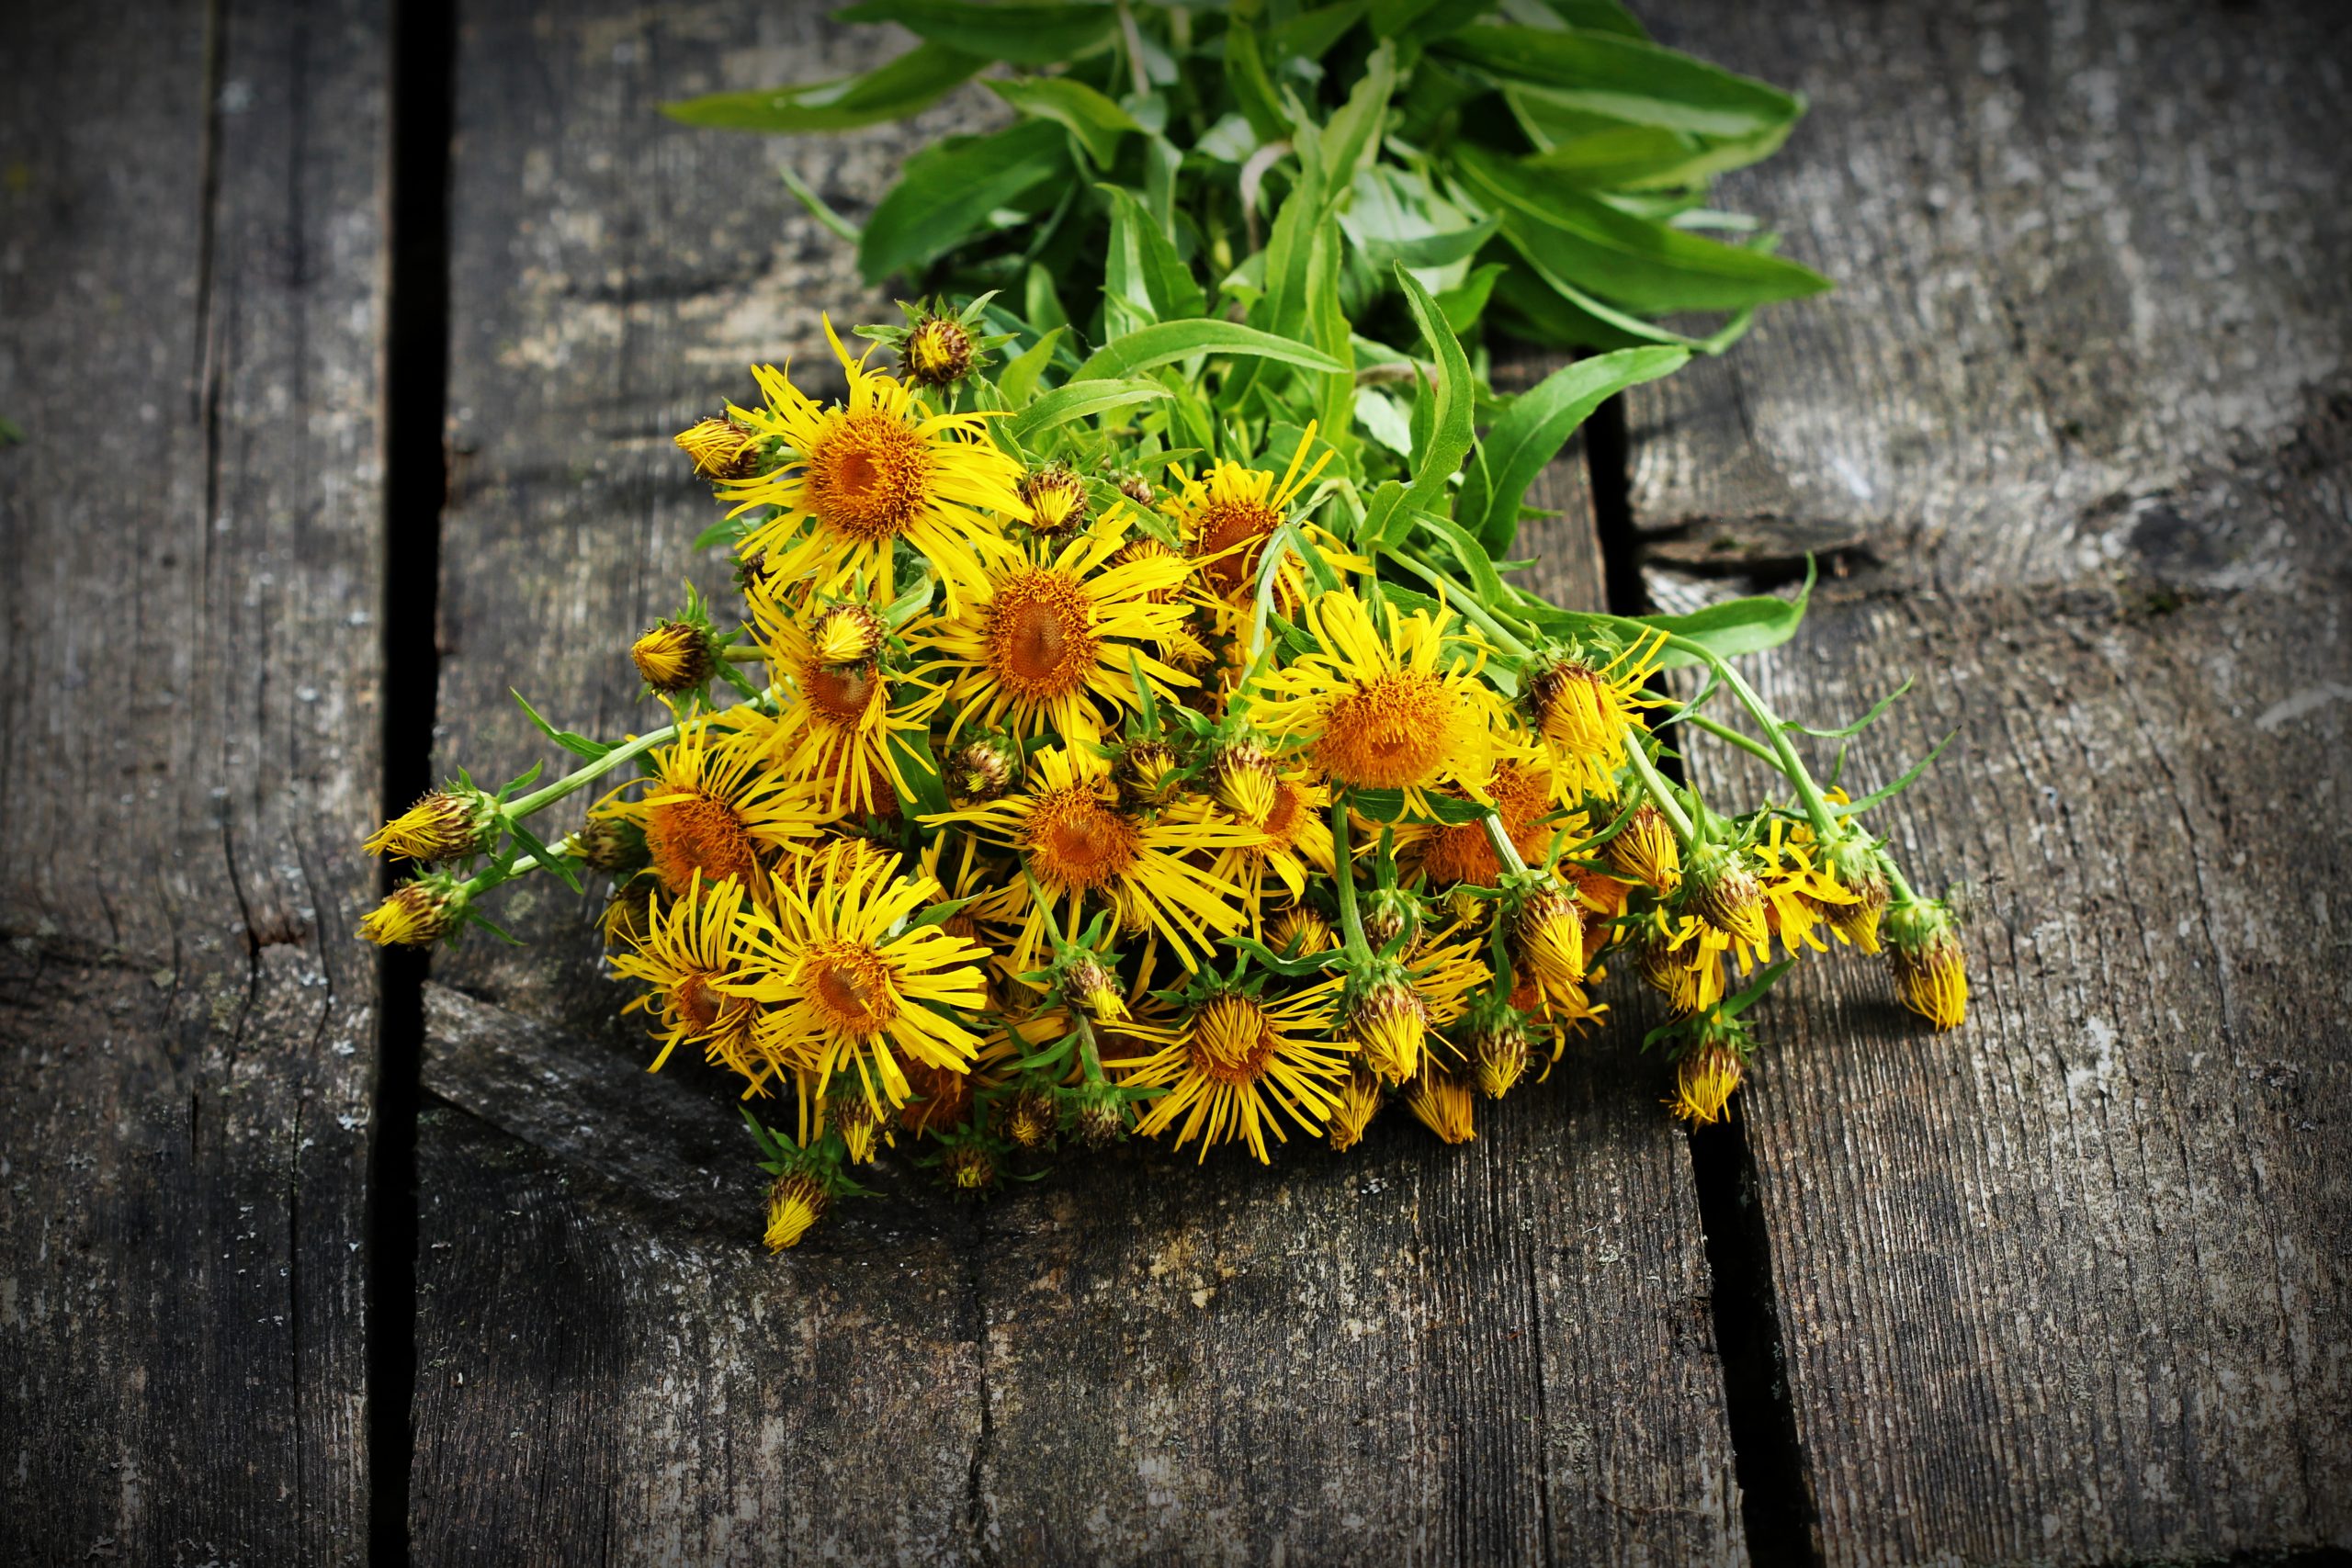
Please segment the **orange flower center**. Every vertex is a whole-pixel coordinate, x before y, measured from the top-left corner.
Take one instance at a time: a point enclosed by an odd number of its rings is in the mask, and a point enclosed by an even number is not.
[[[879,683],[876,665],[870,660],[861,664],[837,666],[810,661],[799,671],[799,686],[812,707],[824,717],[838,725],[854,725],[865,717]]]
[[[1068,571],[1027,568],[1001,583],[987,611],[987,664],[999,683],[1017,696],[1033,700],[1069,696],[1081,690],[1097,657],[1098,643],[1091,629],[1093,602],[1082,583]]]
[[[1512,762],[1500,768],[1488,789],[1505,829],[1522,859],[1532,864],[1543,858],[1548,847],[1549,831],[1536,822],[1550,806],[1542,773]],[[1420,851],[1420,865],[1433,887],[1461,881],[1492,886],[1501,869],[1483,826],[1474,823],[1442,827],[1431,833]]]
[[[804,992],[837,1032],[863,1034],[877,1032],[897,1017],[899,1006],[888,964],[876,953],[864,945],[834,940],[813,944],[808,953]]]
[[[922,437],[899,419],[885,413],[867,412],[838,416],[810,451],[804,469],[808,506],[826,524],[859,540],[872,542],[896,538],[915,520],[930,499],[933,456]]]
[[[698,1033],[708,1033],[718,1022],[725,998],[710,987],[706,976],[697,974],[687,976],[671,989],[671,1001],[677,1013]]]
[[[1386,672],[1343,692],[1327,711],[1324,733],[1314,747],[1314,758],[1329,772],[1351,785],[1400,789],[1431,782],[1454,750],[1462,701],[1435,677],[1418,671]]]
[[[1238,1087],[1256,1083],[1279,1044],[1279,1038],[1270,1026],[1261,1007],[1251,998],[1227,994],[1210,1000],[1194,1016],[1188,1046],[1189,1058],[1195,1070],[1218,1082]]]
[[[1211,501],[1197,513],[1198,541],[1195,553],[1205,560],[1201,573],[1221,596],[1230,597],[1250,585],[1254,578],[1258,547],[1282,522],[1281,514],[1262,502],[1238,499]]]
[[[1023,837],[1023,847],[1033,867],[1045,879],[1062,887],[1091,891],[1125,874],[1140,856],[1140,831],[1131,820],[1098,801],[1085,785],[1071,785],[1042,794],[1032,807]]]
[[[646,828],[648,850],[668,892],[678,897],[687,893],[697,872],[705,883],[715,884],[731,876],[749,882],[757,866],[756,848],[741,818],[727,802],[698,791],[686,798],[667,801],[650,809]]]

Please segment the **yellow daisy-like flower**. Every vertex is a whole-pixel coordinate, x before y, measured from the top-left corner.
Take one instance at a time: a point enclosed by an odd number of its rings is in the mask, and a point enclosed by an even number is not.
[[[1412,1113],[1448,1145],[1460,1145],[1475,1138],[1474,1116],[1475,1100],[1472,1085],[1436,1062],[1428,1060],[1405,1089],[1406,1104]]]
[[[1335,844],[1327,816],[1331,792],[1306,771],[1296,770],[1275,776],[1265,813],[1255,820],[1238,813],[1227,813],[1237,826],[1254,828],[1260,836],[1258,841],[1226,849],[1216,863],[1215,874],[1241,887],[1248,902],[1250,933],[1257,937],[1261,931],[1262,908],[1269,874],[1280,883],[1294,904],[1304,897],[1309,876],[1332,874]]]
[[[1724,1118],[1729,1099],[1738,1087],[1743,1075],[1743,1064],[1737,1053],[1727,1046],[1709,1044],[1691,1051],[1676,1065],[1675,1093],[1665,1101],[1674,1118],[1698,1125],[1710,1125]]]
[[[1256,843],[1259,829],[1207,819],[1215,807],[1194,798],[1147,818],[1121,808],[1107,759],[1074,750],[1050,747],[1035,754],[1029,788],[978,807],[922,818],[926,827],[963,822],[1017,851],[1046,897],[1041,907],[1020,886],[1007,893],[1023,910],[1021,934],[1012,961],[1017,970],[1032,970],[1057,906],[1066,909],[1065,936],[1077,937],[1087,900],[1116,912],[1121,930],[1163,937],[1187,966],[1216,941],[1245,928],[1241,888],[1188,861],[1188,857]]]
[[[1887,921],[1887,953],[1901,1004],[1924,1018],[1939,1032],[1957,1028],[1965,1021],[1968,987],[1963,953],[1950,916],[1939,904],[1913,903],[1891,910]]]
[[[1310,1134],[1319,1134],[1338,1103],[1349,1068],[1347,1051],[1321,1037],[1330,1025],[1330,1000],[1339,982],[1333,978],[1274,1001],[1238,989],[1219,989],[1193,1007],[1174,1028],[1157,1030],[1131,1023],[1124,1032],[1158,1041],[1160,1048],[1149,1055],[1104,1063],[1130,1087],[1166,1089],[1149,1103],[1136,1131],[1149,1137],[1175,1127],[1178,1148],[1198,1138],[1203,1160],[1212,1145],[1241,1140],[1261,1162],[1270,1161],[1268,1136],[1285,1142],[1284,1115]]]
[[[720,984],[741,977],[747,929],[765,922],[756,906],[746,907],[743,883],[731,878],[713,886],[695,878],[684,895],[650,910],[646,930],[631,936],[631,951],[611,956],[613,973],[651,987],[622,1010],[654,1014],[653,1032],[662,1045],[648,1071],[659,1071],[680,1043],[702,1044],[707,1057],[752,1081],[747,1094],[761,1090],[772,1070],[755,1059],[751,1051],[752,1027],[758,1010],[750,1000],[719,990]]]
[[[1311,422],[1279,481],[1271,472],[1220,459],[1201,478],[1170,465],[1178,488],[1159,507],[1178,525],[1205,587],[1217,598],[1231,604],[1254,596],[1262,547],[1287,516],[1290,503],[1319,476],[1333,455],[1328,447],[1304,473],[1301,468],[1315,442],[1316,427]],[[1303,570],[1295,558],[1285,561],[1277,575],[1283,604],[1296,604],[1304,596]]]
[[[1555,757],[1564,803],[1585,794],[1613,798],[1626,738],[1639,722],[1638,710],[1668,700],[1644,691],[1644,682],[1655,668],[1666,634],[1656,633],[1636,640],[1600,669],[1575,659],[1531,669],[1527,677],[1528,697],[1543,737]]]
[[[879,617],[866,605],[853,604],[826,607],[806,620],[763,583],[746,594],[758,639],[768,654],[775,681],[785,694],[775,728],[777,756],[787,773],[812,782],[829,810],[887,814],[911,793],[892,739],[922,737],[945,694],[931,684],[887,671],[879,659]]]
[[[1157,602],[1152,595],[1180,584],[1188,573],[1185,561],[1171,555],[1116,559],[1125,541],[1121,518],[1117,513],[1064,543],[1036,542],[1010,561],[989,568],[984,584],[944,615],[910,629],[910,641],[931,660],[958,709],[951,741],[967,723],[1008,729],[1022,739],[1050,730],[1067,745],[1090,745],[1102,739],[1103,715],[1139,706],[1135,668],[1162,694],[1196,682],[1138,645],[1177,636],[1186,611],[1182,604]]]
[[[933,413],[913,389],[849,355],[827,321],[826,334],[850,382],[846,403],[824,408],[802,394],[774,367],[754,367],[767,406],[729,409],[731,418],[755,434],[779,437],[794,457],[771,472],[723,484],[720,495],[734,505],[730,516],[768,504],[781,509],[741,541],[744,558],[765,552],[765,570],[787,582],[811,578],[821,590],[862,578],[887,602],[895,594],[893,551],[902,538],[942,572],[952,601],[958,583],[978,584],[985,564],[1011,552],[994,514],[1023,520],[1029,516],[1016,491],[1021,465],[990,443],[980,413]]]
[[[1818,932],[1826,926],[1843,942],[1849,939],[1836,924],[1836,910],[1859,902],[1856,895],[1840,885],[1826,865],[1815,863],[1811,832],[1775,817],[1765,840],[1749,847],[1768,931],[1778,936],[1788,957],[1796,957],[1804,948],[1826,953],[1828,945]]]
[[[729,993],[772,1004],[758,1020],[754,1039],[763,1055],[823,1087],[839,1072],[855,1071],[874,1109],[904,1105],[911,1091],[902,1060],[958,1072],[968,1069],[981,1041],[947,1014],[949,1009],[978,1010],[985,1004],[983,949],[933,924],[907,924],[922,906],[937,900],[941,889],[927,876],[899,878],[877,857],[830,852],[807,886],[778,881],[774,926],[747,933],[749,976],[728,985]]]
[[[1332,1151],[1343,1153],[1356,1146],[1384,1102],[1385,1087],[1379,1075],[1360,1062],[1352,1070],[1327,1120],[1326,1135]]]
[[[794,1247],[824,1215],[831,1206],[831,1194],[820,1180],[806,1172],[787,1172],[778,1178],[770,1190],[764,1241],[771,1253]]]
[[[1432,892],[1464,883],[1487,887],[1497,886],[1502,868],[1483,823],[1447,824],[1406,822],[1395,827],[1394,852],[1401,866],[1421,874]],[[1525,864],[1539,866],[1547,862],[1555,824],[1544,820],[1554,808],[1555,789],[1551,768],[1540,757],[1499,761],[1485,789],[1509,837]],[[1581,831],[1582,817],[1571,815],[1556,826],[1572,840]]]
[[[766,764],[773,732],[764,719],[740,718],[743,728],[726,728],[714,715],[684,720],[675,742],[652,753],[655,774],[637,801],[607,801],[597,814],[636,822],[643,830],[653,869],[666,892],[682,898],[695,883],[740,879],[752,897],[763,897],[776,852],[808,847],[830,816],[810,786]]]
[[[1677,1015],[1692,1016],[1713,1007],[1725,994],[1724,955],[1731,940],[1693,915],[1672,916],[1661,909],[1653,909],[1629,937],[1636,968],[1645,982],[1663,994]]]
[[[1486,656],[1478,641],[1449,634],[1451,612],[1400,614],[1393,604],[1385,606],[1385,630],[1353,592],[1338,590],[1317,596],[1306,614],[1317,648],[1263,678],[1250,696],[1252,722],[1306,755],[1339,784],[1402,791],[1415,816],[1431,816],[1427,793],[1446,784],[1457,784],[1473,798],[1484,800],[1492,772],[1492,734],[1504,717],[1498,697],[1476,676]]]

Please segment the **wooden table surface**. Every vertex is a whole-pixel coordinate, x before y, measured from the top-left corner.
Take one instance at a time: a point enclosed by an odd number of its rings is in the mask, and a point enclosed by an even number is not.
[[[758,1184],[722,1082],[675,1067],[649,1080],[578,902],[526,888],[500,915],[532,942],[381,965],[352,932],[379,874],[356,846],[383,807],[457,763],[500,777],[545,754],[506,693],[590,732],[641,724],[624,640],[720,564],[689,548],[709,511],[666,438],[836,316],[878,320],[880,304],[777,182],[785,161],[854,216],[920,141],[989,116],[967,94],[900,128],[774,144],[669,125],[664,98],[861,68],[896,46],[798,4],[315,0],[141,1],[100,24],[71,6],[9,6],[0,28],[0,412],[23,429],[0,478],[0,1555],[10,1562],[2122,1562],[2258,1559],[2352,1547],[2352,392],[2344,10],[2282,0],[1650,6],[1663,38],[1811,95],[1798,136],[1727,193],[1842,287],[1768,313],[1733,354],[1640,390],[1548,477],[1543,581],[1566,603],[1680,603],[1787,578],[1806,548],[1836,563],[1800,639],[1758,661],[1758,680],[1797,712],[1849,716],[1907,672],[1920,684],[1851,763],[1873,785],[1950,730],[1951,750],[1883,820],[1910,866],[1962,890],[1976,1007],[1956,1035],[1915,1031],[1860,965],[1810,966],[1762,1011],[1770,1049],[1735,1122],[1692,1138],[1668,1125],[1629,1019],[1450,1151],[1394,1117],[1348,1160],[1298,1148],[1271,1170],[1132,1147],[978,1209],[931,1199],[855,1206],[780,1259],[757,1247]]]

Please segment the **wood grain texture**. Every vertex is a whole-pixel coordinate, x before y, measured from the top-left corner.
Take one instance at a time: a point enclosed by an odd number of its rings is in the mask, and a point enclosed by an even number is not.
[[[983,1209],[956,1208],[909,1176],[889,1202],[851,1205],[782,1260],[755,1254],[759,1187],[724,1083],[675,1064],[649,1084],[644,1043],[612,1017],[622,993],[598,976],[586,910],[550,889],[493,912],[536,940],[528,951],[469,950],[442,965],[429,1027],[427,1088],[452,1107],[426,1122],[415,1543],[421,1557],[732,1562],[780,1555],[914,1561],[1520,1559],[1732,1561],[1743,1555],[1695,1206],[1648,1075],[1602,1050],[1509,1106],[1472,1149],[1442,1152],[1402,1116],[1349,1161],[1298,1148],[1272,1173],[1214,1160],[1204,1173],[1154,1147],[1083,1164]],[[560,724],[608,732],[639,722],[625,640],[673,601],[696,533],[713,515],[667,436],[744,382],[743,361],[809,351],[820,309],[871,320],[840,244],[797,215],[769,171],[784,156],[854,217],[882,189],[894,157],[975,111],[951,100],[909,131],[775,144],[666,127],[650,107],[671,94],[855,68],[840,31],[796,14],[715,22],[499,7],[469,13],[461,52],[452,424],[460,469],[447,531],[441,722],[472,764],[517,768],[544,750],[505,696],[517,684]],[[1581,596],[1600,576],[1574,461],[1538,492],[1563,522],[1530,531],[1547,586]]]
[[[1676,13],[1679,35],[1815,97],[1805,130],[1735,196],[1791,230],[1790,250],[1838,274],[1838,294],[1768,315],[1734,356],[1634,394],[1633,520],[1654,536],[1693,526],[1747,539],[1772,574],[1793,530],[1842,531],[1866,552],[1852,581],[1828,589],[1796,643],[1758,660],[1757,681],[1783,713],[1841,723],[1910,673],[1920,688],[1858,749],[1857,788],[1883,784],[1949,730],[1958,739],[1929,778],[1873,818],[1926,890],[1961,889],[1975,999],[1962,1032],[1931,1037],[1892,1005],[1884,973],[1860,958],[1804,966],[1757,1017],[1769,1043],[1743,1111],[1777,1282],[1799,1436],[1832,1562],[2191,1560],[2352,1542],[2343,1419],[2352,1353],[2352,1177],[2342,1137],[2352,1098],[2338,892],[2352,856],[2336,798],[2352,772],[2347,592],[2346,288],[2335,134],[2309,97],[2339,69],[2341,18],[2327,8],[2017,6],[1944,10],[1701,7]],[[1765,781],[1702,749],[1700,781],[1727,797],[1754,798]],[[1669,556],[1649,581],[1669,601],[1694,592]]]
[[[0,463],[0,1549],[10,1562],[356,1562],[366,1550],[365,1216],[375,966],[353,931],[377,875],[356,846],[376,813],[379,468],[376,361],[381,316],[382,31],[373,6],[135,6],[99,29],[67,7],[9,7],[0,27],[10,86],[0,101],[0,410],[25,431]]]
[[[1661,37],[1810,95],[1811,111],[1784,152],[1726,182],[1721,199],[1784,231],[1786,252],[1835,276],[1836,293],[1766,310],[1736,351],[1631,394],[1634,510],[1644,531],[1733,530],[1738,554],[1781,560],[1830,535],[1857,537],[1900,573],[1952,588],[2096,578],[2147,528],[2146,510],[2193,469],[2273,448],[2305,417],[2304,389],[2343,368],[2352,323],[2342,260],[2352,242],[2336,116],[2352,14],[2330,5],[2042,4],[1993,0],[1951,6],[1849,6],[1817,1],[1770,8],[1715,3],[1657,8]]]

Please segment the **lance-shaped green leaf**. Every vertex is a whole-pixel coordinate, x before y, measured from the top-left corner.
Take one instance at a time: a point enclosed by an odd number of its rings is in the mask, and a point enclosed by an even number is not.
[[[1067,326],[1055,326],[1044,331],[1032,347],[1007,363],[997,385],[1008,406],[1017,410],[1026,405],[1034,398],[1039,378],[1051,361],[1059,340],[1068,331]]]
[[[1792,121],[1804,112],[1803,99],[1761,82],[1721,70],[1685,54],[1631,38],[1600,31],[1551,29],[1512,25],[1477,25],[1433,43],[1431,52],[1505,82],[1528,82],[1549,88],[1555,99],[1625,121],[1722,137],[1743,136]]]
[[[1533,341],[1555,347],[1610,350],[1647,345],[1679,346],[1697,354],[1720,355],[1746,333],[1754,318],[1752,309],[1735,312],[1722,328],[1705,337],[1691,337],[1642,320],[1581,290],[1551,268],[1544,251],[1526,243],[1508,221],[1503,233],[1526,265],[1512,267],[1498,280],[1497,296],[1514,315],[1520,332]]]
[[[1133,194],[1120,186],[1099,186],[1113,211],[1106,271],[1105,296],[1125,301],[1143,316],[1136,328],[1159,321],[1196,318],[1206,311],[1206,296],[1161,229],[1151,219]]]
[[[1519,397],[1489,431],[1483,446],[1483,460],[1468,468],[1456,503],[1456,521],[1492,552],[1509,551],[1515,541],[1524,492],[1600,402],[1625,388],[1669,374],[1688,361],[1688,352],[1678,347],[1654,347],[1620,351],[1569,364]]]
[[[767,133],[828,132],[857,128],[910,116],[974,75],[988,62],[984,57],[926,42],[868,73],[752,91],[714,94],[663,105],[664,114],[684,124]]]
[[[1005,422],[1010,434],[1022,444],[1051,428],[1120,407],[1168,398],[1168,389],[1148,381],[1091,379],[1073,382],[1041,396]]]
[[[899,181],[875,209],[864,230],[858,258],[861,276],[875,284],[900,270],[917,268],[949,251],[986,225],[989,214],[1057,178],[1067,178],[1071,168],[1067,134],[1061,126],[1047,120],[1024,120],[988,136],[949,139],[909,159]]]
[[[1121,136],[1142,132],[1144,129],[1124,107],[1090,85],[1068,76],[985,80],[984,85],[1024,117],[1056,121],[1074,134],[1098,168],[1108,168],[1117,158]]]
[[[1426,437],[1417,433],[1413,481],[1408,488],[1392,480],[1380,487],[1368,506],[1361,537],[1368,548],[1392,548],[1408,534],[1416,512],[1444,513],[1446,483],[1470,450],[1475,435],[1473,423],[1476,386],[1465,354],[1437,303],[1401,264],[1393,272],[1437,364],[1436,381],[1425,395],[1430,412]]]
[[[962,0],[867,0],[834,13],[836,19],[855,22],[894,22],[927,39],[968,53],[1025,66],[1046,66],[1084,57],[1111,44],[1118,30],[1117,14],[1112,6],[1094,5],[973,5]]]
[[[1823,291],[1832,287],[1826,277],[1763,250],[1726,244],[1624,212],[1579,187],[1568,176],[1465,144],[1456,150],[1456,164],[1471,187],[1505,214],[1505,231],[1532,258],[1540,256],[1575,283],[1630,310],[1652,315],[1690,310],[1734,310]]]
[[[1744,597],[1717,604],[1690,614],[1640,616],[1641,623],[1702,646],[1719,657],[1729,658],[1769,649],[1788,641],[1801,624],[1808,602],[1811,581],[1793,601],[1768,595]],[[1676,668],[1701,661],[1695,654],[1668,646],[1658,658],[1659,668]]]
[[[1206,319],[1159,323],[1112,341],[1091,356],[1071,378],[1071,382],[1124,378],[1200,354],[1271,359],[1329,374],[1344,367],[1317,348],[1235,322]]]

